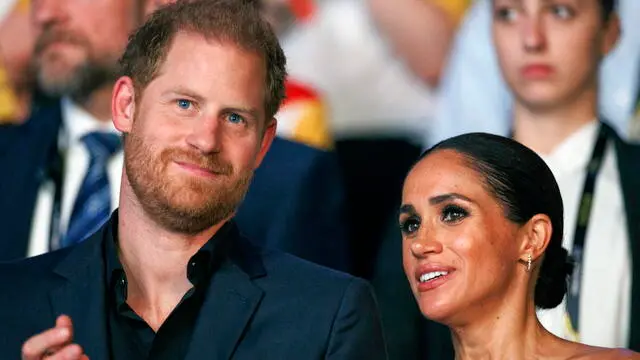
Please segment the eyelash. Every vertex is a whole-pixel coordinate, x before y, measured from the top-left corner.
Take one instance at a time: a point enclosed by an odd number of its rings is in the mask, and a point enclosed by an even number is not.
[[[501,6],[503,7],[499,7],[494,10],[494,15],[499,21],[508,22],[513,21],[513,18],[509,18],[509,14],[513,15],[516,11],[514,8],[505,6]]]
[[[421,221],[419,217],[414,215],[412,215],[403,220],[401,220],[399,225],[401,232],[405,235],[410,235],[418,231],[419,227],[420,227]],[[414,229],[411,229],[412,225],[418,227]]]
[[[465,209],[457,205],[447,205],[442,208],[441,215],[441,221],[447,224],[454,225],[460,222],[465,218],[469,216],[469,212]]]
[[[176,102],[176,104],[180,110],[189,110],[194,106],[194,102],[190,100],[186,99],[177,99]],[[184,108],[181,106],[181,102],[182,104],[186,103],[188,106],[188,108]]]
[[[555,4],[553,5],[549,5],[546,10],[550,12],[553,15],[563,20],[569,19],[575,16],[575,12],[570,6],[561,4]],[[513,17],[517,11],[513,7],[503,6],[499,6],[494,11],[494,16],[500,21],[506,22],[510,22],[514,20]],[[561,11],[565,11],[566,15],[562,16],[558,14]],[[508,18],[510,14],[513,18]]]
[[[228,121],[233,124],[246,124],[246,119],[242,116],[236,113],[230,113],[225,116]],[[232,122],[230,119],[231,116],[236,116],[239,118],[239,122],[237,123]]]
[[[575,13],[572,8],[566,5],[552,5],[549,7],[549,11],[555,16],[561,19],[566,20],[572,18],[575,14]],[[565,11],[567,15],[563,16],[562,16],[557,13],[560,11]]]
[[[195,103],[191,100],[185,99],[176,99],[175,102],[178,108],[183,111],[188,111],[195,107]],[[236,123],[230,120],[230,117],[234,116],[239,118],[237,124],[241,124],[246,124],[246,120],[243,116],[236,113],[228,113],[225,117],[228,121],[234,124],[236,124]],[[188,107],[186,108],[181,105],[185,105]]]

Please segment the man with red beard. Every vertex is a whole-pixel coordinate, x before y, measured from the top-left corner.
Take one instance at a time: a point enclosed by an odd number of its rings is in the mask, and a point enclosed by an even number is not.
[[[81,242],[108,220],[110,214],[117,207],[124,158],[118,129],[112,123],[111,94],[118,75],[118,59],[126,46],[128,36],[156,6],[168,1],[163,0],[37,0],[32,2],[31,17],[37,38],[34,55],[34,66],[40,89],[53,100],[44,99],[35,104],[32,115],[24,125],[0,127],[0,168],[10,176],[0,176],[0,228],[4,229],[0,242],[0,261],[39,255]],[[241,229],[257,243],[290,252],[307,260],[339,270],[349,271],[349,246],[345,231],[343,186],[336,159],[328,152],[278,137],[256,174],[249,191],[238,211],[236,219]]]
[[[124,134],[124,163],[119,208],[99,231],[80,244],[34,258],[0,266],[0,286],[6,287],[0,296],[0,358],[16,358],[21,351],[23,359],[318,359],[386,359],[386,355],[375,301],[368,285],[362,280],[308,263],[280,252],[258,248],[241,235],[232,218],[246,191],[254,170],[260,165],[276,134],[276,121],[273,117],[284,97],[285,57],[272,31],[251,3],[234,0],[205,0],[175,4],[159,10],[131,37],[121,62],[123,76],[116,81],[110,107],[115,127]]]

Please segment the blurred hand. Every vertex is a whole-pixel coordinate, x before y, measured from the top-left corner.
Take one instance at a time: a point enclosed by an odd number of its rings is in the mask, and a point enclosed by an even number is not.
[[[82,348],[78,345],[72,343],[73,339],[73,325],[71,320],[67,315],[62,315],[57,318],[55,327],[47,330],[30,338],[23,344],[22,351],[22,360],[39,360],[43,359],[50,360],[87,360],[89,359],[84,353]]]

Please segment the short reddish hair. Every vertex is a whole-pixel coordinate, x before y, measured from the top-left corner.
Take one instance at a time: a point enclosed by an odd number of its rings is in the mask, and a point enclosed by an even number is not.
[[[184,31],[202,35],[206,38],[229,42],[249,51],[257,53],[265,60],[266,76],[265,112],[268,120],[276,114],[285,96],[286,60],[284,53],[271,27],[261,16],[257,1],[243,0],[196,0],[192,1],[180,1],[163,7],[156,11],[130,38],[125,51],[120,60],[121,75],[131,77],[138,92],[142,91],[157,75],[160,67],[166,58],[173,39],[177,33]]]

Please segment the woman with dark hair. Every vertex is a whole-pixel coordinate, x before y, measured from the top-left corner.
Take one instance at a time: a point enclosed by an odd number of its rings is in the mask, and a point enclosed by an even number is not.
[[[563,246],[568,249],[575,262],[571,285],[563,303],[555,309],[539,312],[540,322],[557,336],[595,346],[629,348],[640,352],[640,226],[640,147],[626,144],[598,113],[598,74],[602,60],[615,46],[621,32],[613,0],[492,0],[493,14],[492,24],[493,40],[502,74],[514,96],[512,134],[514,139],[533,150],[545,160],[558,183],[565,210]]]
[[[410,172],[405,182],[399,221],[403,237],[403,257],[404,269],[421,312],[429,319],[445,324],[451,329],[457,359],[640,359],[639,355],[630,351],[599,348],[572,342],[557,337],[544,328],[537,318],[536,309],[550,309],[560,304],[567,289],[567,279],[573,269],[566,250],[562,247],[563,225],[563,206],[559,188],[551,171],[536,153],[515,141],[493,135],[474,133],[460,136],[444,141],[427,151]]]

